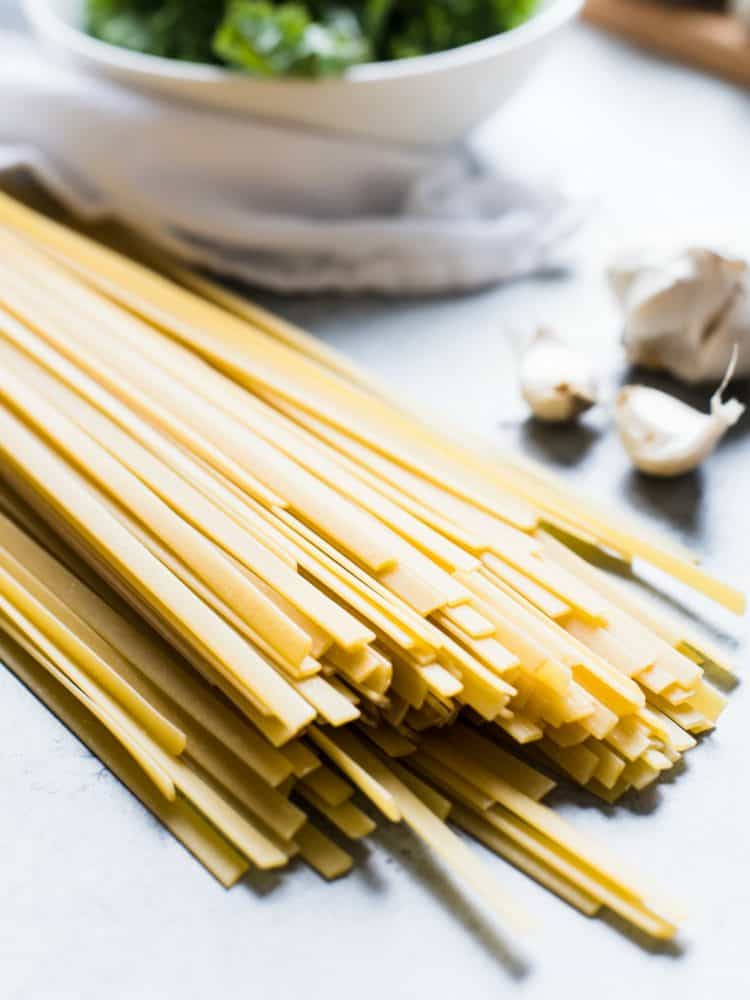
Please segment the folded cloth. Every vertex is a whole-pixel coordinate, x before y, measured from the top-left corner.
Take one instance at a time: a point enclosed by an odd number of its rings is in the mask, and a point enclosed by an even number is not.
[[[547,268],[558,243],[572,228],[575,213],[559,191],[523,183],[485,165],[468,147],[443,151],[398,147],[257,120],[160,98],[125,87],[50,58],[49,53],[20,35],[0,32],[0,170],[24,168],[71,209],[88,220],[114,218],[194,264],[243,281],[286,292],[332,290],[396,293],[470,289]]]

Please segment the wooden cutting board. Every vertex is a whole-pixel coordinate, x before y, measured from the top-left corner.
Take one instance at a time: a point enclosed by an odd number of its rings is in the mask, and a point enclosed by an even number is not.
[[[652,0],[587,0],[583,15],[589,22],[653,51],[672,59],[692,65],[750,88],[750,30],[737,19],[728,15],[672,6]]]

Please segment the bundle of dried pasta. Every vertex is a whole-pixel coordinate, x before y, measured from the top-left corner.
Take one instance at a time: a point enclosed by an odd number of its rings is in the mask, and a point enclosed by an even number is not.
[[[609,802],[660,777],[714,724],[725,699],[704,677],[704,665],[728,666],[700,638],[643,604],[558,540],[559,536],[646,560],[738,612],[743,596],[703,572],[687,554],[663,547],[569,495],[543,474],[512,461],[490,461],[419,423],[344,362],[295,329],[200,279],[179,272],[168,278],[0,197],[0,507],[0,623],[3,657],[224,882],[234,881],[248,863],[273,868],[298,854],[328,877],[344,872],[352,860],[316,823],[355,839],[370,832],[372,820],[351,801],[355,788],[390,820],[404,821],[506,918],[521,923],[520,913],[445,824],[447,818],[588,914],[607,906],[655,937],[674,934],[677,916],[539,801],[554,785],[547,773],[564,774]]]

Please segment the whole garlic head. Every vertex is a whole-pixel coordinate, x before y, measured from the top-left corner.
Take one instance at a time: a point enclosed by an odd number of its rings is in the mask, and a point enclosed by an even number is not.
[[[569,422],[596,403],[598,396],[597,379],[587,359],[567,346],[554,332],[542,327],[537,330],[522,355],[520,367],[520,380],[522,394],[536,418],[547,422]]]
[[[734,346],[738,346],[737,375],[750,375],[750,264],[744,260],[701,247],[689,247],[675,252],[644,251],[620,257],[608,270],[609,280],[622,309],[625,321],[623,339],[629,362],[647,368],[666,371],[685,382],[692,383],[722,378]]]
[[[678,476],[695,468],[709,456],[728,429],[735,424],[746,408],[736,399],[722,400],[722,395],[733,373],[737,355],[735,350],[721,385],[711,398],[709,414],[705,414],[659,390],[639,385],[627,386],[620,390],[615,405],[616,425],[623,445],[635,467],[647,474],[662,477]]]

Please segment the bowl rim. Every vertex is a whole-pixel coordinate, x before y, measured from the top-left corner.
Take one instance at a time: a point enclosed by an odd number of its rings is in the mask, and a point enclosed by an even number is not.
[[[105,63],[115,68],[142,75],[167,77],[176,82],[203,84],[235,83],[274,86],[301,86],[330,87],[342,83],[359,84],[417,76],[454,69],[484,61],[525,46],[563,26],[580,12],[586,0],[552,0],[523,23],[497,35],[440,52],[394,60],[365,63],[351,67],[340,77],[312,80],[301,78],[259,78],[221,67],[151,55],[120,47],[90,36],[64,18],[54,0],[21,0],[26,18],[39,33],[63,43],[65,47],[99,64]]]

